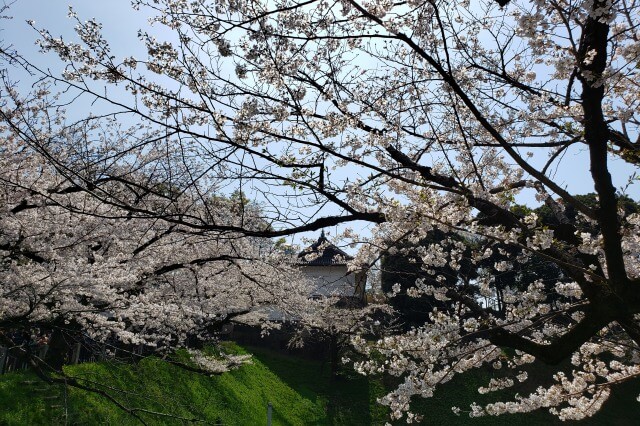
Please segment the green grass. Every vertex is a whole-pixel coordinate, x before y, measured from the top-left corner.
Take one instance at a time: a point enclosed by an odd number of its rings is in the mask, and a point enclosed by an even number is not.
[[[186,371],[155,358],[147,358],[136,364],[106,363],[85,364],[65,367],[66,373],[94,382],[113,395],[127,407],[165,413],[189,419],[194,418],[205,420],[205,424],[244,425],[266,425],[266,409],[268,401],[273,404],[273,425],[367,425],[373,422],[369,413],[370,397],[368,380],[358,377],[333,383],[329,376],[328,368],[320,363],[257,350],[252,363],[220,376],[208,377]],[[64,387],[60,385],[49,386],[39,382],[29,373],[13,373],[0,376],[0,425],[39,425],[64,424],[64,412],[70,425],[134,425],[140,423],[102,396],[69,387],[65,398]],[[139,415],[149,424],[160,425],[187,424],[181,420],[140,411]],[[243,354],[243,349],[233,345],[232,351]]]
[[[47,386],[33,375],[25,373],[11,373],[0,376],[0,424],[5,425],[33,425],[49,424],[50,420],[58,414],[55,409],[50,409],[48,401],[42,398],[44,396],[52,396],[53,393],[60,390],[56,387]]]
[[[462,375],[454,377],[451,381],[441,386],[432,398],[416,400],[414,410],[424,415],[424,424],[453,426],[458,425],[490,426],[567,425],[594,426],[598,425],[609,426],[613,425],[617,426],[636,425],[640,424],[640,404],[636,399],[640,391],[640,381],[629,382],[615,388],[610,398],[595,416],[579,421],[561,421],[544,409],[524,414],[513,414],[497,416],[488,416],[472,419],[464,412],[457,417],[450,408],[455,405],[465,411],[470,411],[469,405],[473,402],[483,405],[498,401],[513,401],[516,393],[525,396],[535,391],[538,386],[551,383],[551,373],[556,370],[541,364],[535,364],[528,367],[529,379],[523,385],[482,395],[477,392],[478,387],[486,386],[489,380],[496,372],[489,369],[473,370]]]
[[[66,373],[99,383],[126,406],[192,419],[203,419],[207,425],[266,425],[266,407],[268,402],[273,403],[273,425],[382,425],[388,420],[386,408],[376,403],[376,399],[394,384],[388,379],[366,378],[345,372],[339,379],[330,379],[329,365],[257,348],[249,348],[254,355],[252,364],[219,376],[209,377],[191,373],[155,358],[148,358],[136,364],[98,363],[66,367]],[[69,425],[136,425],[140,423],[102,396],[59,385],[47,386],[26,372],[0,375],[0,425],[49,425],[64,424],[65,416]],[[476,390],[487,382],[493,372],[478,370],[457,377],[439,389],[434,398],[415,401],[415,411],[424,415],[424,425],[542,425],[561,424],[543,410],[525,415],[512,415],[471,419],[463,413],[459,418],[451,412],[450,407],[468,408],[470,401],[482,403],[513,398],[514,390],[479,396]],[[599,414],[579,425],[639,425],[640,405],[635,399],[640,392],[639,383],[627,383],[617,390]],[[188,422],[174,418],[143,412],[138,414],[151,425],[182,425]],[[538,379],[547,373],[542,366],[530,370],[531,390],[542,382]],[[233,345],[229,348],[236,353],[244,353],[245,349]],[[522,395],[528,393],[527,388],[519,390]]]
[[[303,424],[332,425],[383,425],[387,419],[386,415],[387,410],[376,403],[376,398],[382,395],[383,387],[379,380],[370,380],[347,370],[342,372],[341,376],[335,379],[330,378],[329,365],[296,357],[287,356],[258,348],[251,348],[254,358],[265,365],[293,390],[300,395],[313,401],[324,408],[325,415],[321,418]]]

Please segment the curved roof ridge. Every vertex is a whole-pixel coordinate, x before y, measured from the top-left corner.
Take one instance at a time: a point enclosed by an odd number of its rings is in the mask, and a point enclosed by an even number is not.
[[[306,248],[298,254],[298,263],[309,265],[318,265],[322,266],[335,265],[345,265],[348,261],[354,258],[333,244],[326,238],[324,230],[322,230],[321,234],[317,241],[310,246]]]

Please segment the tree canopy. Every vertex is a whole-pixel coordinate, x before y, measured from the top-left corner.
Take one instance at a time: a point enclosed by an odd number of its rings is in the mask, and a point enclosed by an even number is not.
[[[57,55],[65,70],[61,74],[37,67],[17,53],[3,50],[4,62],[37,76],[32,92],[18,91],[10,72],[4,72],[0,114],[3,138],[33,151],[68,182],[59,187],[27,171],[28,191],[67,210],[91,214],[92,204],[67,201],[68,196],[94,200],[101,219],[146,221],[180,229],[189,239],[231,234],[253,237],[279,237],[336,225],[348,226],[342,235],[362,244],[350,268],[365,268],[402,241],[416,248],[423,269],[435,279],[415,282],[413,294],[432,296],[456,307],[447,311],[434,309],[424,325],[373,341],[365,335],[352,337],[352,345],[368,358],[355,366],[363,374],[384,372],[404,378],[400,386],[383,399],[394,418],[417,419],[409,408],[412,396],[431,397],[438,385],[469,369],[491,364],[510,371],[506,380],[489,383],[489,390],[513,385],[521,379],[520,365],[536,360],[554,365],[570,358],[575,370],[570,374],[558,371],[553,384],[513,401],[469,408],[472,416],[548,408],[562,419],[579,419],[598,411],[613,385],[637,376],[640,339],[639,213],[625,208],[623,191],[637,191],[638,141],[638,32],[640,4],[633,0],[538,1],[434,0],[400,2],[360,0],[205,1],[135,0],[132,7],[151,13],[152,27],[140,29],[139,40],[148,53],[143,58],[114,54],[98,20],[85,21],[70,10],[78,37],[69,41],[31,23],[40,34],[40,49]],[[224,210],[207,208],[211,196],[225,187],[241,191],[261,203],[260,221],[241,215],[229,220]],[[561,272],[563,279],[553,283],[498,283],[495,277],[541,258]],[[482,267],[474,281],[480,296],[493,299],[500,290],[504,306],[496,309],[437,272],[444,266],[458,271],[463,260]],[[584,200],[554,177],[558,168],[576,168],[576,180],[589,181],[596,196]],[[469,235],[481,243],[463,249],[424,240],[433,231]],[[517,215],[512,209],[516,199],[533,195],[547,206],[544,217],[532,211]],[[81,114],[83,103],[101,106],[100,113]],[[358,236],[353,228],[367,223],[371,232]],[[8,213],[22,202],[17,200],[6,203]]]

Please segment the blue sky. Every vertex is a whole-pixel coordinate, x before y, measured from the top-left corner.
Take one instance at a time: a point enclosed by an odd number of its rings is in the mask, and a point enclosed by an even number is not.
[[[59,64],[53,54],[43,55],[39,53],[35,41],[39,35],[25,21],[30,19],[36,21],[36,27],[49,29],[52,35],[70,39],[76,38],[73,29],[74,22],[67,17],[69,4],[73,6],[81,20],[95,18],[103,24],[103,32],[110,42],[113,52],[118,57],[132,56],[144,57],[144,49],[137,37],[138,30],[148,28],[147,11],[135,11],[131,8],[129,0],[114,0],[102,1],[86,0],[82,1],[38,0],[17,0],[5,14],[12,16],[12,20],[3,20],[0,35],[5,44],[11,44],[32,62],[40,66],[55,69]],[[588,175],[588,157],[585,148],[573,148],[566,153],[556,172],[555,180],[575,193],[593,192],[592,182]],[[610,164],[615,186],[621,189],[626,183],[627,176],[635,169],[620,160],[615,160]],[[529,204],[536,204],[531,191],[523,194],[519,201]],[[636,199],[640,199],[640,185],[634,184],[627,193]],[[307,237],[313,237],[318,233],[312,233]],[[544,161],[544,158],[536,158],[537,161]],[[332,234],[336,230],[327,230]]]
[[[136,12],[132,10],[129,0],[112,0],[104,1],[88,0],[80,1],[58,0],[17,0],[6,13],[14,19],[2,23],[2,38],[6,41],[10,41],[15,47],[29,55],[37,53],[37,48],[34,44],[38,34],[25,23],[30,19],[36,21],[36,26],[49,29],[53,35],[68,38],[73,38],[73,21],[67,18],[70,4],[82,20],[95,18],[104,24],[104,32],[108,35],[115,52],[130,52],[131,48],[137,48],[138,52],[144,52],[137,44],[137,30],[147,25],[145,12]]]

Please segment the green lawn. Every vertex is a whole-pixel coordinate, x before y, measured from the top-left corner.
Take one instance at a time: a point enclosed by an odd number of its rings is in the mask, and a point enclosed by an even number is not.
[[[348,373],[335,381],[330,378],[328,365],[257,348],[249,348],[254,355],[252,364],[220,376],[208,377],[185,371],[154,358],[148,358],[136,364],[108,363],[85,364],[67,367],[67,373],[99,383],[127,407],[162,413],[167,413],[187,419],[202,419],[205,423],[194,423],[143,411],[138,413],[148,424],[159,425],[204,424],[211,425],[266,425],[266,407],[268,402],[273,403],[273,425],[382,425],[387,421],[385,408],[374,402],[392,384],[378,379],[369,379]],[[0,376],[0,425],[51,425],[62,424],[77,425],[135,425],[140,423],[101,396],[70,388],[66,392],[63,386],[47,386],[27,373],[12,373]],[[474,419],[464,415],[457,417],[450,410],[452,404],[466,409],[471,401],[486,403],[495,400],[496,395],[478,395],[476,389],[488,380],[488,371],[475,371],[456,378],[443,386],[433,399],[417,401],[416,407],[425,417],[424,425],[544,425],[560,423],[545,412],[531,414]],[[580,425],[640,425],[640,404],[635,399],[640,392],[638,383],[630,383],[616,393],[597,416]],[[238,354],[246,350],[234,345],[230,349]],[[508,399],[508,391],[496,396]],[[535,369],[530,374],[543,373]]]
[[[363,425],[374,423],[369,410],[371,399],[368,380],[360,377],[331,382],[328,368],[319,363],[258,350],[251,364],[220,376],[208,377],[185,371],[154,358],[147,358],[136,364],[108,363],[85,364],[66,367],[67,373],[108,386],[111,394],[129,408],[142,408],[149,411],[167,413],[187,419],[204,419],[206,424],[241,425],[266,425],[266,409],[268,401],[273,404],[273,425],[324,425],[328,424]],[[0,425],[39,425],[64,424],[65,414],[69,425],[132,425],[140,423],[102,396],[71,388],[65,394],[63,386],[47,386],[27,373],[13,373],[0,376]],[[139,415],[150,424],[163,425],[187,425],[188,421],[140,411]],[[244,349],[234,346],[233,352],[244,353]]]
[[[553,369],[543,365],[534,364],[528,367],[529,379],[522,386],[481,395],[476,391],[479,387],[486,386],[492,375],[500,373],[489,369],[477,369],[455,377],[437,390],[433,398],[416,401],[415,410],[424,415],[424,424],[449,426],[458,425],[490,426],[497,425],[512,426],[545,425],[615,426],[640,425],[640,404],[636,399],[640,391],[640,381],[628,382],[614,389],[609,399],[595,416],[579,421],[561,421],[543,409],[525,414],[504,415],[495,417],[489,416],[472,419],[465,412],[457,416],[450,410],[453,405],[470,412],[469,406],[472,401],[482,405],[498,401],[513,401],[516,393],[525,396],[534,391],[538,386],[550,383]]]

